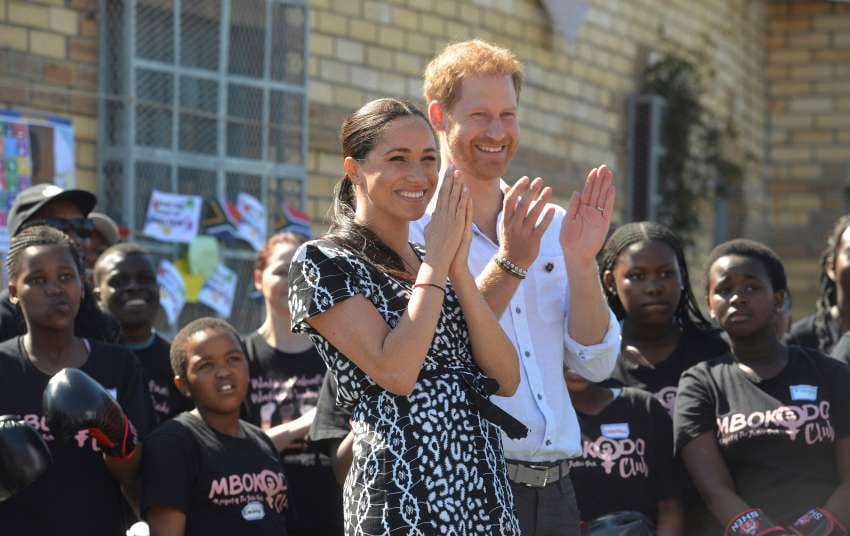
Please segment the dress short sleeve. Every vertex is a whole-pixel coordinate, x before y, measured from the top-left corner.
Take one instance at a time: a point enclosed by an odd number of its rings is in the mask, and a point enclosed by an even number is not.
[[[294,256],[289,269],[289,282],[288,299],[291,316],[291,325],[293,332],[305,332],[310,331],[306,319],[328,310],[335,305],[357,294],[364,294],[368,299],[370,290],[361,284],[363,278],[366,274],[365,267],[350,253],[331,242],[324,240],[309,241],[299,247]]]
[[[675,405],[674,422],[674,437],[676,454],[679,454],[686,444],[706,432],[713,432],[716,428],[716,418],[715,403],[707,384],[709,375],[708,370],[705,363],[700,363],[684,372],[680,378]]]

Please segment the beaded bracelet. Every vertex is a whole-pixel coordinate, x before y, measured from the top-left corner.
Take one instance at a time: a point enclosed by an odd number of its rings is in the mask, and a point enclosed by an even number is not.
[[[521,267],[511,261],[506,257],[498,255],[494,257],[494,262],[503,270],[509,274],[521,280],[526,278],[527,273],[527,269]]]
[[[445,288],[437,284],[433,283],[428,283],[425,282],[421,283],[415,283],[412,288],[421,288],[434,287],[441,290],[443,292],[444,296],[447,292]]]

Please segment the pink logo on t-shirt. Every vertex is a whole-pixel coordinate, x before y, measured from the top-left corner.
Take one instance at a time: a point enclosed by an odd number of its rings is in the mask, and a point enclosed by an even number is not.
[[[283,473],[276,473],[268,469],[257,473],[233,474],[216,479],[211,482],[208,498],[212,503],[219,506],[244,505],[254,501],[262,501],[270,508],[279,513],[283,512],[287,504],[287,487]]]
[[[570,462],[571,467],[591,467],[599,465],[604,468],[605,474],[611,474],[616,468],[620,478],[649,477],[649,468],[644,456],[646,449],[645,440],[641,438],[633,439],[612,439],[601,435],[594,442],[584,436],[582,458]]]
[[[826,400],[819,403],[781,406],[775,409],[746,413],[733,413],[716,418],[718,441],[724,446],[743,439],[767,435],[786,435],[794,442],[802,431],[805,442],[810,445],[822,442],[834,442],[835,432],[830,420],[830,403]]]

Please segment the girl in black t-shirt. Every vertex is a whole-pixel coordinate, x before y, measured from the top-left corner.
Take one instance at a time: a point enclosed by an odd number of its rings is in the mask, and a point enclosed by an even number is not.
[[[725,352],[728,348],[717,330],[713,329],[701,313],[692,291],[682,244],[679,238],[667,227],[654,222],[639,222],[622,225],[608,239],[601,253],[600,274],[609,305],[622,322],[622,350],[609,384],[639,388],[652,393],[672,416],[680,374],[692,365]]]
[[[341,535],[343,531],[342,496],[334,477],[329,456],[308,445],[305,440],[316,413],[318,397],[327,368],[306,334],[292,332],[290,328],[291,318],[287,301],[289,265],[294,252],[303,241],[301,236],[292,232],[283,232],[270,237],[256,257],[253,284],[263,294],[267,318],[257,331],[245,338],[246,355],[249,361],[251,378],[246,398],[247,420],[263,429],[279,449],[290,490],[289,506],[287,510],[287,527],[290,535]]]
[[[190,323],[178,332],[171,346],[171,361],[177,388],[195,403],[196,408],[163,423],[148,439],[143,467],[142,513],[153,534],[184,535],[286,535],[284,511],[287,503],[287,488],[283,470],[272,442],[259,428],[239,419],[240,408],[248,388],[249,370],[239,337],[227,322],[213,318],[201,318]]]
[[[767,247],[749,240],[733,240],[714,248],[707,264],[707,296],[710,313],[730,338],[731,352],[685,371],[679,385],[674,427],[676,446],[712,514],[729,535],[760,534],[847,535],[842,525],[850,521],[850,374],[850,368],[813,350],[781,344],[775,329],[775,316],[783,307],[786,279],[781,260]],[[718,527],[704,527],[705,534],[717,534]]]
[[[53,462],[40,478],[10,499],[0,503],[0,531],[4,534],[120,534],[129,524],[121,487],[134,501],[137,497],[138,474],[142,455],[140,441],[148,433],[152,418],[149,399],[138,360],[123,347],[74,336],[74,324],[86,291],[82,281],[83,266],[74,244],[61,231],[47,226],[36,226],[22,231],[12,239],[6,261],[9,278],[8,289],[12,302],[18,305],[27,326],[26,334],[0,343],[0,414],[15,414],[38,430],[51,451]],[[77,389],[81,385],[68,379],[82,376],[63,369],[79,369],[98,383],[86,382],[92,389]],[[61,372],[63,389],[73,391],[57,397],[54,389],[45,390],[53,376]],[[118,402],[118,422],[98,413],[108,406],[116,410],[109,396]],[[73,424],[66,410],[62,419],[54,418],[56,407],[75,406]],[[109,427],[92,425],[94,421],[111,422]]]
[[[825,354],[829,354],[842,336],[850,327],[850,215],[843,215],[835,223],[820,258],[821,273],[820,278],[820,295],[816,303],[816,312],[794,323],[784,340],[786,344],[799,345],[816,349]]]
[[[572,401],[578,416],[582,438],[582,457],[570,459],[570,477],[574,486],[582,522],[592,524],[593,520],[614,513],[639,512],[656,525],[658,536],[677,536],[683,534],[684,518],[680,489],[673,454],[672,422],[666,410],[650,393],[634,388],[609,388],[594,384],[572,371],[566,369],[565,377]]]

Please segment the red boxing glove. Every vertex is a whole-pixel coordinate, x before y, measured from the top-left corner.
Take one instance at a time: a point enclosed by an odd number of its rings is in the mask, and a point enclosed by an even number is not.
[[[65,368],[52,377],[43,394],[43,411],[49,427],[56,437],[66,441],[79,430],[86,429],[98,442],[101,449],[107,456],[123,459],[128,459],[132,457],[138,444],[136,430],[126,416],[120,406],[100,384],[81,370],[73,368]]]
[[[804,514],[793,523],[788,529],[792,534],[800,536],[847,536],[849,531],[828,511],[822,508],[813,508]]]
[[[788,530],[776,524],[766,516],[764,512],[759,509],[750,509],[739,514],[732,519],[728,524],[724,532],[724,536],[760,536],[772,534],[788,534]]]

